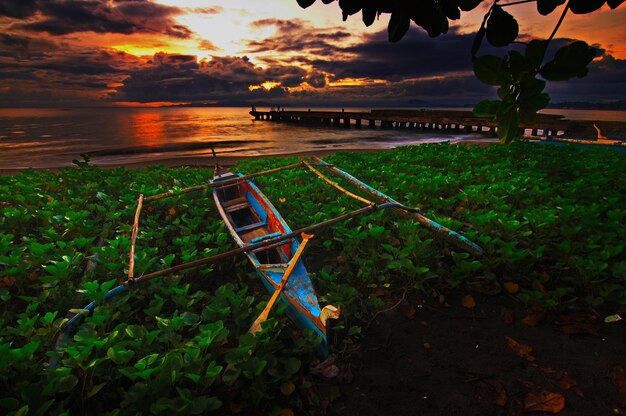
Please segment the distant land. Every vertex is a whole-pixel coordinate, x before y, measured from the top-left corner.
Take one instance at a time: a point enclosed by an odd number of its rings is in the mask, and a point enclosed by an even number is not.
[[[584,102],[565,102],[550,104],[547,108],[562,109],[577,109],[600,110],[626,110],[626,100],[618,100],[620,101],[606,102],[598,102],[594,103]]]
[[[424,100],[412,100],[401,103],[388,103],[381,105],[376,105],[372,103],[336,103],[331,102],[327,103],[290,103],[287,101],[279,104],[270,102],[258,102],[254,103],[247,101],[213,102],[209,103],[196,102],[196,103],[173,104],[166,107],[245,107],[270,108],[280,105],[288,110],[291,107],[301,108],[308,107],[314,108],[327,107],[346,107],[369,108],[462,108],[472,109],[474,104],[470,103],[430,103]],[[608,102],[562,102],[550,104],[547,108],[556,109],[575,109],[598,110],[609,110],[626,111],[626,100]]]

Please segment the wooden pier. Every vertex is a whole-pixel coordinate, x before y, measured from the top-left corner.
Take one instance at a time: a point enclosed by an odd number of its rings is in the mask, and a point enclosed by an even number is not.
[[[282,110],[258,111],[254,107],[250,114],[257,120],[315,125],[322,125],[349,128],[380,128],[413,129],[429,131],[439,131],[452,133],[457,132],[467,133],[478,132],[496,136],[497,123],[492,118],[478,117],[474,116],[471,111],[453,110],[372,110],[368,112],[324,111],[288,111]],[[573,135],[594,138],[598,136],[593,124],[600,126],[610,136],[626,136],[626,122],[612,122],[592,120],[568,120],[559,115],[538,114],[537,121],[532,125],[520,124],[520,134],[528,136],[568,136]]]

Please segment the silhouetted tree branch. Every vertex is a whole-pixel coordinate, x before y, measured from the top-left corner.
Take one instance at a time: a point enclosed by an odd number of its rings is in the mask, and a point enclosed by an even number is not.
[[[584,76],[588,73],[588,66],[598,51],[583,41],[574,41],[558,50],[553,58],[546,62],[546,52],[568,12],[576,14],[586,14],[598,10],[606,3],[612,9],[618,8],[625,0],[521,0],[507,2],[494,0],[475,36],[471,51],[475,76],[485,84],[498,86],[498,99],[480,101],[474,108],[474,113],[479,116],[492,117],[498,122],[498,135],[501,141],[508,143],[519,136],[519,122],[529,123],[534,120],[538,111],[546,107],[551,99],[545,91],[546,81],[561,81]],[[399,42],[408,31],[412,22],[423,29],[433,38],[448,32],[450,20],[461,19],[461,12],[474,10],[484,0],[339,0],[344,20],[361,11],[364,25],[369,26],[383,14],[391,14],[388,25],[389,42]],[[545,16],[552,13],[560,6],[566,3],[560,18],[548,39],[534,39],[527,43],[523,54],[510,48],[502,58],[494,55],[477,55],[485,38],[492,46],[505,47],[518,42],[519,27],[516,18],[504,9],[513,6],[535,1],[538,13]],[[296,0],[303,9],[313,4],[316,0]],[[322,0],[325,5],[335,0]]]

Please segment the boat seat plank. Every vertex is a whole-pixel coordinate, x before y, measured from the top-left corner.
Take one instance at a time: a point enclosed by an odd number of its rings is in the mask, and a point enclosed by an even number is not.
[[[234,205],[242,203],[247,201],[246,197],[244,196],[240,196],[242,197],[235,198],[231,200],[225,201],[221,205],[225,208],[227,208]]]
[[[254,229],[246,233],[240,234],[240,237],[244,242],[246,244],[250,243],[251,240],[258,237],[262,236],[267,235],[267,231],[268,230],[263,227],[259,227],[261,228]]]
[[[232,205],[228,207],[225,207],[225,212],[228,213],[236,211],[250,207],[250,205],[247,201]]]
[[[268,239],[280,236],[283,233],[279,232],[273,232],[275,233],[267,234],[253,238],[250,242],[254,244],[262,241]]]
[[[253,230],[257,228],[262,227],[266,225],[266,221],[261,221],[256,223],[255,223],[241,227],[235,229],[236,233],[247,232]]]

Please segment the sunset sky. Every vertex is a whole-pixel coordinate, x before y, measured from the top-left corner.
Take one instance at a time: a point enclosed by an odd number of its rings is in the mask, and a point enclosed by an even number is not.
[[[390,15],[384,15],[368,29],[362,24],[360,12],[344,22],[337,2],[325,6],[319,1],[304,11],[294,0],[3,0],[0,4],[0,106],[98,106],[204,102],[219,105],[247,105],[254,102],[293,106],[314,106],[337,105],[368,106],[470,104],[493,95],[492,90],[473,79],[470,56],[470,44],[490,1],[461,17],[446,35],[432,39],[414,24],[402,41],[394,45],[387,42],[386,26]],[[557,36],[557,46],[571,39],[582,39],[601,49],[601,56],[592,63],[589,77],[551,85],[552,101],[608,101],[626,98],[626,2],[614,11],[606,7],[589,15],[568,15]],[[506,8],[520,21],[520,40],[548,36],[560,15],[561,7],[547,17],[537,14],[535,3]],[[502,49],[485,47],[480,53],[503,53]]]

